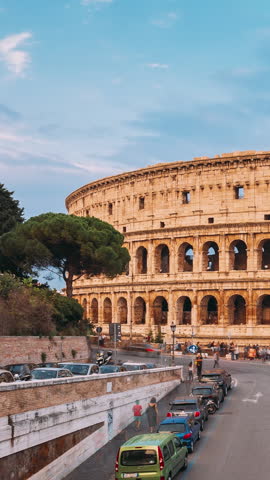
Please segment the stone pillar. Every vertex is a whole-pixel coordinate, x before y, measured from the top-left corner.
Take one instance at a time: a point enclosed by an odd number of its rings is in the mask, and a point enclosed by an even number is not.
[[[132,311],[132,301],[131,292],[127,292],[127,323],[129,326],[131,323],[133,318]]]
[[[192,303],[191,318],[191,323],[192,327],[195,327],[200,325],[199,312],[197,295],[195,295]]]
[[[117,305],[116,296],[115,292],[112,292],[111,295],[112,313],[112,323],[114,323],[118,322],[118,318]],[[109,295],[108,297],[110,298]]]
[[[225,324],[225,313],[224,296],[224,291],[222,290],[220,290],[220,299],[218,305],[218,325],[220,326],[224,326]]]
[[[153,240],[149,240],[148,245],[148,261],[147,270],[149,275],[153,275],[154,273],[154,249]]]
[[[198,235],[196,235],[195,237],[194,235],[193,250],[194,257],[193,262],[193,272],[196,273],[201,272],[202,270],[202,254],[201,250],[202,246]]]
[[[174,275],[177,274],[178,270],[178,266],[177,249],[177,245],[175,239],[172,238],[170,244],[170,274]]]
[[[104,323],[103,314],[103,299],[100,293],[98,295],[98,322],[99,324],[103,324]]]
[[[228,265],[228,256],[229,258],[228,251],[227,240],[225,235],[224,235],[220,237],[219,246],[219,270],[220,272],[224,272],[229,270]]]
[[[168,315],[167,324],[169,327],[172,322],[176,324],[175,311],[175,306],[173,302],[173,297],[172,292],[173,291],[169,290],[168,301]]]
[[[146,327],[150,330],[152,326],[151,312],[152,308],[151,310],[150,295],[150,294],[151,293],[147,292],[146,309]]]
[[[259,250],[255,248],[255,238],[253,233],[248,234],[247,251],[247,271],[257,271],[258,267],[258,260]]]

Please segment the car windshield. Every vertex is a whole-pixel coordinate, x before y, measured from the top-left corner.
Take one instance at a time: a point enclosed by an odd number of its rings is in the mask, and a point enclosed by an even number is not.
[[[41,369],[43,370],[33,370],[31,374],[33,379],[46,379],[57,378],[57,371],[55,370]]]
[[[197,405],[194,403],[182,403],[180,404],[172,404],[171,409],[171,410],[176,411],[195,411],[197,409]]]
[[[100,369],[100,373],[113,373],[118,371],[118,368],[115,366],[101,366]]]
[[[183,423],[169,423],[167,424],[161,424],[159,427],[159,432],[167,432],[184,433],[186,430],[186,425]]]
[[[80,365],[72,364],[68,365],[68,364],[64,367],[71,371],[74,375],[86,375],[88,374],[89,366],[87,365]]]
[[[121,465],[126,466],[151,465],[153,465],[157,463],[157,458],[156,451],[151,449],[147,449],[141,450],[142,449],[138,450],[129,450],[122,452],[121,459]]]
[[[23,365],[22,364],[20,365],[16,365],[12,366],[11,370],[13,373],[14,374],[20,374],[21,370]]]
[[[212,393],[212,389],[210,388],[196,388],[192,389],[192,394],[195,395],[210,395]]]

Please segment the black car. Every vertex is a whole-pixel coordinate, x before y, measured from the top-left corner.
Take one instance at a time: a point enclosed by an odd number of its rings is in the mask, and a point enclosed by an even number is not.
[[[193,396],[199,396],[201,397],[203,401],[210,399],[214,401],[217,407],[218,410],[219,407],[221,402],[223,402],[224,398],[223,390],[215,383],[211,382],[212,383],[199,383],[192,386],[192,390],[191,392]]]
[[[5,369],[11,372],[13,376],[17,374],[18,375],[20,375],[22,371],[22,367],[25,365],[27,365],[29,367],[30,373],[35,367],[36,369],[37,365],[32,363],[22,363],[20,364],[10,364],[5,366]]]
[[[230,390],[232,386],[232,380],[231,376],[226,370],[222,369],[209,369],[211,370],[207,370],[203,371],[200,380],[202,382],[214,382],[218,384],[223,391],[225,397],[227,394],[229,389]]]
[[[202,399],[199,397],[193,396],[195,397],[184,397],[175,399],[173,402],[170,402],[170,409],[167,414],[167,417],[180,416],[189,414],[193,415],[196,420],[200,423],[200,430],[202,431],[204,428],[204,422],[208,420],[208,412]]]

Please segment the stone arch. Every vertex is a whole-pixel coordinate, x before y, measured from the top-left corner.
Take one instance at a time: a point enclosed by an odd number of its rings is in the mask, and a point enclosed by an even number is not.
[[[165,244],[161,244],[155,248],[155,269],[156,273],[169,273],[170,267],[170,254],[168,246]]]
[[[134,306],[134,316],[133,323],[136,324],[145,324],[146,322],[146,305],[145,301],[142,297],[138,297],[135,299]]]
[[[181,245],[180,246],[178,250],[178,271],[191,272],[193,271],[193,259],[194,255],[193,248],[191,244],[185,242]]]
[[[192,304],[190,298],[186,296],[183,296],[178,298],[176,305],[176,323],[178,324],[182,324],[186,325],[191,324],[191,318]]]
[[[83,319],[86,320],[88,316],[88,314],[87,310],[88,306],[87,300],[85,297],[82,302],[82,306],[84,311],[83,312]]]
[[[117,322],[122,324],[126,324],[127,322],[127,314],[128,312],[127,301],[124,297],[120,297],[117,302]]]
[[[206,242],[203,246],[202,253],[202,265],[203,271],[218,271],[219,269],[219,248],[216,242],[210,241]]]
[[[257,303],[257,323],[263,325],[270,325],[270,295],[265,295],[259,296]]]
[[[110,299],[108,297],[104,299],[103,306],[103,322],[106,324],[108,324],[112,322],[112,303]]]
[[[136,252],[136,273],[139,274],[146,274],[147,272],[147,261],[148,253],[146,248],[142,246],[138,248]]]
[[[206,295],[202,300],[200,306],[200,319],[202,324],[207,325],[211,325],[218,324],[218,303],[216,298],[215,297],[211,295]]]
[[[231,243],[229,248],[230,266],[230,270],[246,270],[247,268],[247,246],[245,242],[241,240],[236,240]]]
[[[240,295],[236,294],[229,298],[228,305],[228,311],[229,323],[233,325],[239,325],[246,324],[246,301],[244,297]]]
[[[265,270],[270,269],[270,239],[265,239],[260,242],[258,249],[258,269],[260,269]]]
[[[162,296],[157,296],[154,301],[153,304],[153,310],[154,324],[157,325],[167,325],[168,317],[168,303],[166,299]]]
[[[91,302],[91,315],[90,319],[92,323],[98,323],[98,300],[95,298],[93,298]]]

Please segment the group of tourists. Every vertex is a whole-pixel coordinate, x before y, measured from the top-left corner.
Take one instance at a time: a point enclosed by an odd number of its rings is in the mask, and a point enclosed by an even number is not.
[[[152,433],[156,430],[158,422],[158,413],[157,402],[155,397],[152,397],[148,405],[145,413],[146,413],[147,420],[150,433]],[[141,428],[141,423],[143,410],[142,405],[141,406],[139,400],[136,400],[135,404],[132,408],[133,413],[135,422],[135,428],[138,432]]]

